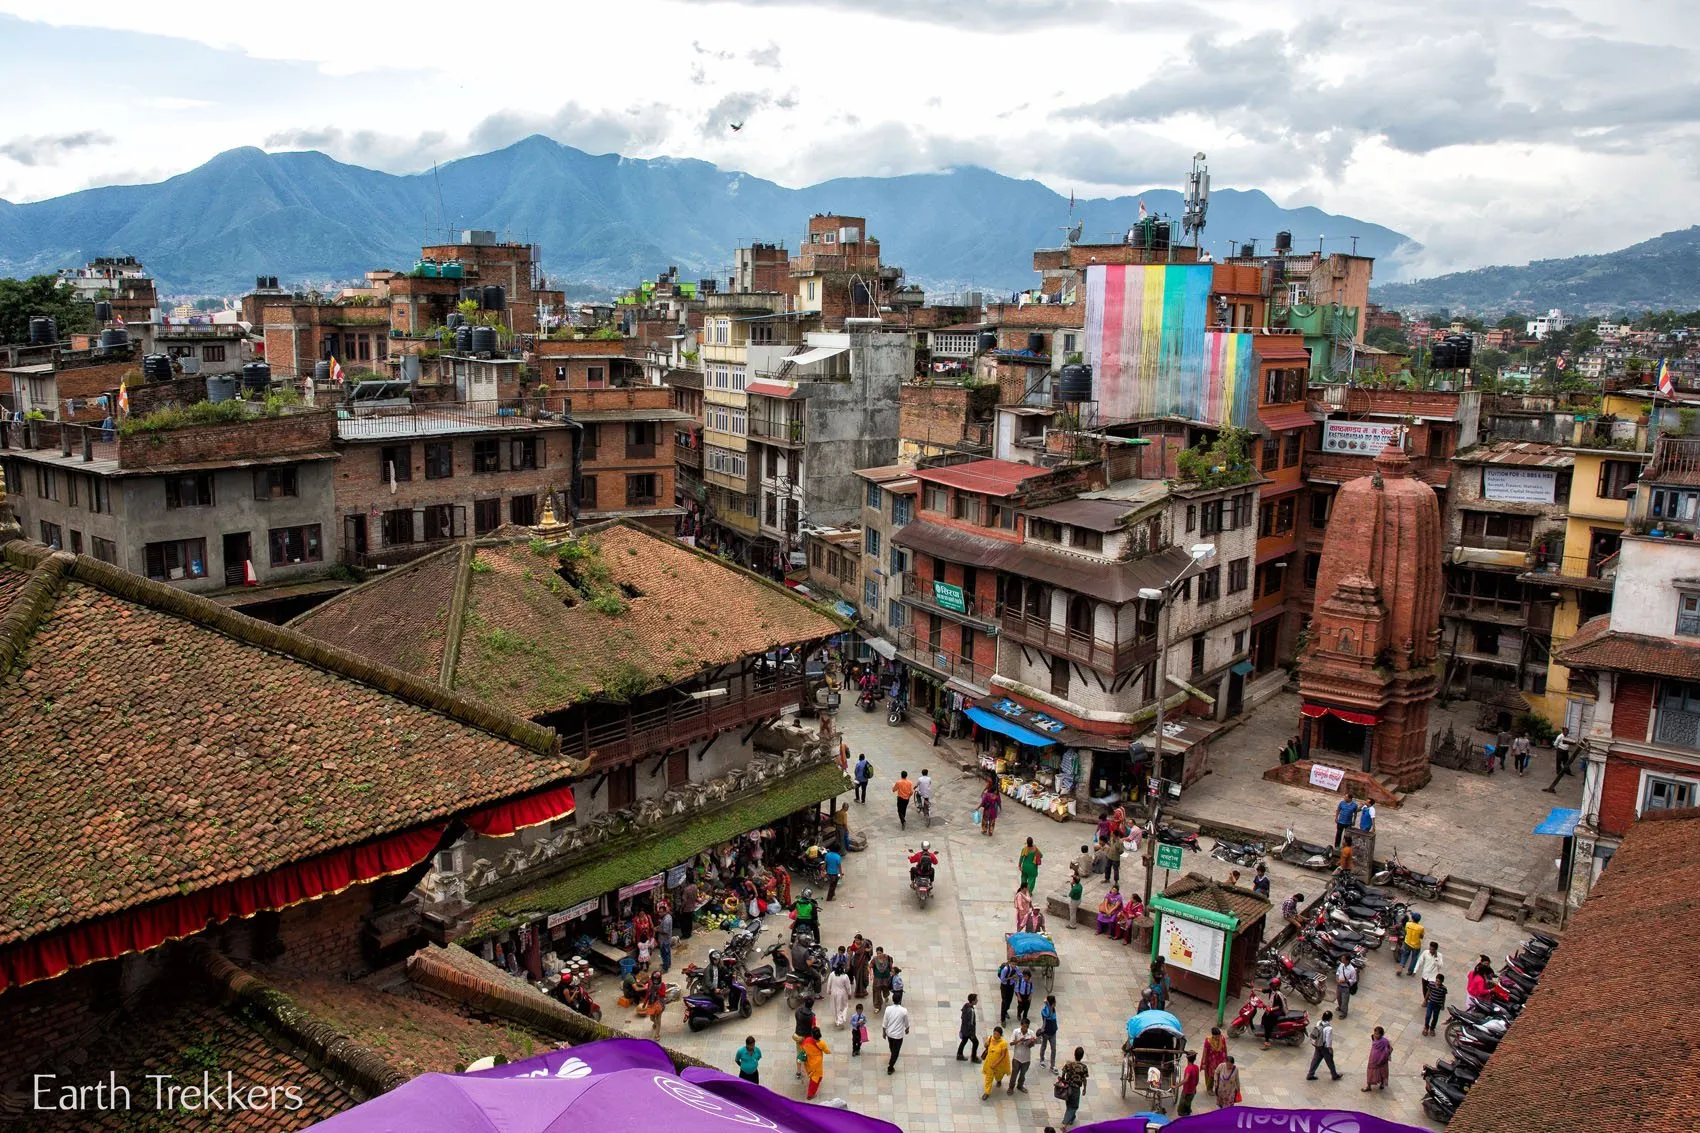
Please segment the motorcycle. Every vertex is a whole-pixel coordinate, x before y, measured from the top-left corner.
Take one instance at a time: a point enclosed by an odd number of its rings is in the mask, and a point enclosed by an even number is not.
[[[1323,904],[1330,924],[1356,931],[1365,935],[1383,938],[1387,935],[1387,925],[1397,919],[1393,909],[1403,907],[1396,906],[1387,910],[1379,911],[1365,907],[1345,904],[1343,900],[1336,895],[1328,898]]]
[[[1349,907],[1363,909],[1381,916],[1393,910],[1405,910],[1408,906],[1383,890],[1366,887],[1355,879],[1347,876],[1337,875],[1331,885],[1330,892]]]
[[[887,725],[892,726],[900,725],[906,719],[906,710],[903,703],[894,698],[889,698],[887,705]]]
[[[871,690],[864,690],[858,699],[858,706],[866,713],[871,713],[875,711],[877,707],[877,698]]]
[[[1422,1072],[1425,1081],[1442,1080],[1449,1081],[1460,1090],[1467,1091],[1479,1077],[1480,1066],[1465,1059],[1446,1060],[1442,1059],[1432,1066],[1425,1065]]]
[[[1313,930],[1342,946],[1357,947],[1368,950],[1380,949],[1385,934],[1378,928],[1363,930],[1335,919],[1326,908],[1319,911],[1316,919],[1313,923]]]
[[[1447,879],[1411,870],[1399,862],[1396,850],[1387,863],[1387,868],[1375,874],[1373,879],[1378,884],[1390,884],[1431,900],[1439,900]]]
[[[1184,831],[1160,822],[1155,829],[1154,837],[1159,844],[1179,845],[1185,850],[1193,852],[1201,852],[1201,847],[1197,833]]]
[[[1275,856],[1284,861],[1307,868],[1321,870],[1333,870],[1337,864],[1337,851],[1331,846],[1313,844],[1297,840],[1293,828],[1289,826],[1286,830],[1286,840],[1275,850]]]
[[[1254,868],[1262,858],[1265,849],[1262,843],[1236,843],[1217,838],[1211,852],[1211,856],[1225,862]]]
[[[1435,1078],[1427,1080],[1425,1093],[1422,1103],[1425,1113],[1434,1120],[1447,1125],[1455,1115],[1458,1106],[1465,1096],[1465,1091],[1448,1079]]]
[[[929,863],[931,867],[927,872],[922,873],[918,864],[912,864],[910,872],[910,888],[916,895],[919,903],[923,908],[931,896],[936,879],[936,861]],[[912,858],[915,853],[911,852]]]
[[[748,989],[741,978],[734,976],[726,988],[685,996],[684,1001],[687,1025],[693,1032],[702,1030],[715,1023],[735,1015],[741,1018],[750,1018],[753,1005]]]
[[[1282,978],[1287,985],[1299,991],[1302,997],[1312,1004],[1319,1004],[1325,996],[1326,989],[1320,975],[1278,952],[1274,952],[1258,959],[1257,966],[1258,975],[1264,979]]]
[[[1485,1056],[1491,1054],[1497,1047],[1507,1031],[1509,1020],[1494,1018],[1479,1024],[1468,1024],[1460,1026],[1454,1034],[1451,1024],[1447,1030],[1447,1042],[1455,1052],[1468,1050],[1478,1052]]]
[[[1271,1041],[1298,1045],[1308,1032],[1309,1017],[1307,1012],[1288,1012],[1278,1017]],[[1250,1030],[1262,1031],[1261,1026],[1254,1026],[1254,1021],[1268,1007],[1255,992],[1246,1002],[1229,1025],[1230,1032],[1238,1037]]]
[[[1337,942],[1313,929],[1302,934],[1298,942],[1298,947],[1306,950],[1321,960],[1325,961],[1330,968],[1337,966],[1342,960],[1347,960],[1355,967],[1361,969],[1365,966],[1364,949],[1360,946],[1348,946]]]

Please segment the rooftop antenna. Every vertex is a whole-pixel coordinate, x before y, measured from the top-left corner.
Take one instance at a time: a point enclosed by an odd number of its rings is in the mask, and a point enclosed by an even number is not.
[[[1357,254],[1357,245],[1359,237],[1356,234],[1351,237],[1351,254],[1355,257]]]
[[[1206,223],[1210,179],[1203,152],[1196,152],[1193,158],[1192,167],[1187,179],[1183,217],[1183,235],[1191,235],[1195,251],[1199,246],[1199,236]]]

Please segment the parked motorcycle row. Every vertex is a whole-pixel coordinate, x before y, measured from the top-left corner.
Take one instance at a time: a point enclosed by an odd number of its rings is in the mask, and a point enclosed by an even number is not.
[[[733,934],[724,948],[710,952],[706,966],[688,965],[682,971],[687,987],[683,998],[687,1025],[695,1032],[731,1017],[748,1018],[755,1008],[783,992],[794,1010],[805,994],[820,998],[828,969],[828,957],[807,924],[793,926],[791,943],[776,942],[758,951],[758,938],[764,928],[760,920]]]
[[[1465,1009],[1449,1006],[1445,1037],[1454,1058],[1438,1060],[1422,1070],[1426,1085],[1423,1108],[1430,1117],[1442,1123],[1449,1123],[1464,1097],[1522,1009],[1558,943],[1555,937],[1535,931],[1517,951],[1508,956],[1488,996]]]

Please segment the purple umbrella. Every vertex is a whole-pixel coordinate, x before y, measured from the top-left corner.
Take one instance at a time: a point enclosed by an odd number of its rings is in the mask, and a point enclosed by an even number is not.
[[[1240,1133],[1245,1130],[1260,1133],[1424,1133],[1423,1129],[1351,1111],[1270,1109],[1245,1106],[1232,1106],[1174,1120],[1163,1128],[1163,1133]],[[1142,1117],[1131,1117],[1075,1126],[1074,1133],[1144,1133],[1148,1125]]]
[[[696,1131],[800,1133],[902,1133],[895,1125],[856,1114],[798,1103],[759,1086],[710,1070],[691,1069],[679,1077],[661,1046],[647,1040],[613,1038],[469,1074],[428,1074],[313,1127],[323,1133],[577,1133],[590,1128],[598,1133],[692,1133]]]

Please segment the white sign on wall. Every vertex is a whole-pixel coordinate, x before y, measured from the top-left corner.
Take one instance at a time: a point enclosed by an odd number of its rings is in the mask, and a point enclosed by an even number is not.
[[[1343,780],[1344,771],[1340,768],[1318,763],[1313,765],[1310,772],[1309,781],[1311,785],[1330,791],[1338,790]]]
[[[1555,499],[1556,471],[1523,468],[1485,467],[1483,471],[1483,499],[1510,502],[1553,503]]]
[[[1158,954],[1170,964],[1215,980],[1220,978],[1226,934],[1224,929],[1179,919],[1166,911],[1161,916],[1161,944]]]
[[[1394,423],[1327,421],[1324,425],[1322,451],[1358,455],[1377,456],[1390,444],[1398,440],[1402,427]]]

